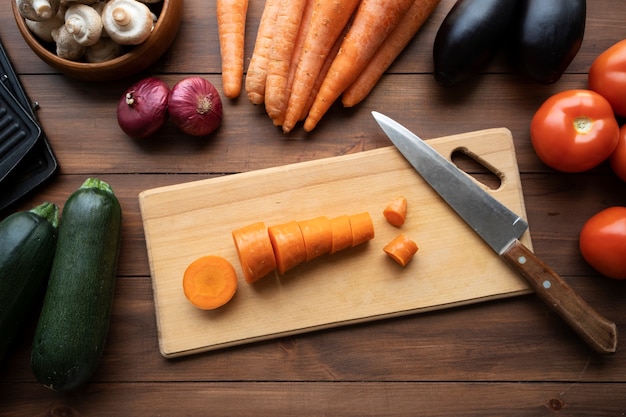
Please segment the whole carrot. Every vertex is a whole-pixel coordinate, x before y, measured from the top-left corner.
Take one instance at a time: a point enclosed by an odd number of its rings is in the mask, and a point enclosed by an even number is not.
[[[260,104],[264,102],[265,94],[265,88],[269,59],[269,54],[274,34],[274,26],[277,18],[280,5],[280,0],[267,0],[261,17],[257,33],[254,50],[248,68],[245,83],[245,87],[248,98],[254,104]]]
[[[346,107],[351,107],[362,101],[374,87],[383,74],[395,60],[419,30],[441,0],[415,0],[413,4],[409,10],[400,21],[396,27],[378,49],[365,68],[358,76],[354,82],[343,92],[342,99],[342,104]]]
[[[408,10],[412,4],[414,0],[381,1],[377,0],[362,0],[356,12],[352,24],[341,45],[340,51],[332,64],[309,113],[305,121],[304,128],[307,132],[313,130],[322,117],[334,102],[355,79],[365,67],[378,48]]]
[[[326,58],[314,83],[304,110],[299,120],[305,120],[313,104],[321,86],[329,70],[332,63],[339,52],[343,39],[349,28],[350,23],[348,23],[334,44]]]
[[[270,51],[265,91],[265,104],[266,110],[271,119],[277,124],[279,124],[288,101],[287,92],[287,86],[289,74],[289,68],[305,7],[307,0],[281,0],[274,31],[275,33]]]
[[[303,112],[316,79],[324,63],[326,57],[356,8],[360,0],[315,0],[313,13],[301,56],[296,71],[283,125],[283,131],[287,133],[292,130]]]
[[[224,94],[229,98],[236,98],[240,94],[243,76],[244,64],[244,47],[245,27],[248,4],[248,0],[217,0],[216,7],[219,39],[222,63],[222,78]]]
[[[288,102],[291,94],[293,82],[298,64],[304,47],[304,42],[309,29],[311,19],[313,12],[313,6],[316,0],[306,0],[306,2],[297,36],[295,41],[287,78],[287,84],[285,90],[285,104],[280,115],[273,121],[276,126],[282,126],[284,121]]]

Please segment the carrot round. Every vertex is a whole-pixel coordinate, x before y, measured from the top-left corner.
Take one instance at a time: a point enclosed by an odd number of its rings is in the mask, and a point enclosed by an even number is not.
[[[280,6],[274,30],[274,37],[270,51],[265,91],[265,103],[266,111],[276,125],[281,125],[288,99],[287,92],[287,85],[289,78],[289,67],[293,53],[307,0],[281,0]]]
[[[398,196],[391,201],[385,208],[383,211],[383,215],[390,224],[396,227],[399,227],[403,225],[406,219],[407,213],[407,199],[403,196]]]
[[[293,221],[283,224],[271,226],[267,229],[273,249],[279,274],[283,274],[294,267],[306,261],[306,250],[304,241],[300,227],[297,221]]]
[[[408,238],[403,234],[399,234],[383,248],[384,252],[395,261],[402,266],[406,266],[411,260],[418,250],[417,244],[412,240]]]
[[[326,112],[363,70],[376,51],[391,31],[395,27],[414,1],[410,0],[383,1],[378,0],[361,0],[354,17],[352,24],[341,45],[340,51],[334,60],[322,84],[304,124],[305,131],[313,130]]]
[[[226,97],[231,98],[236,98],[240,93],[243,79],[244,61],[244,47],[245,27],[248,4],[248,0],[217,0],[216,7],[219,41],[221,53],[223,90]]]
[[[248,68],[245,81],[245,87],[248,98],[254,104],[260,104],[264,102],[266,81],[271,46],[274,34],[274,28],[280,5],[280,0],[266,0],[257,31],[257,35],[253,52]]]
[[[306,253],[306,262],[319,256],[330,252],[332,245],[332,238],[331,225],[329,219],[323,215],[318,217],[298,222],[304,241]]]
[[[331,219],[330,218],[331,235],[332,237],[330,254],[334,253],[343,249],[351,247],[353,241],[349,215],[342,215]]]
[[[189,301],[195,306],[201,309],[208,310],[215,309],[222,306],[232,299],[237,289],[237,278],[235,270],[228,260],[222,257],[212,255],[199,258],[192,262],[186,269],[183,276],[183,286],[184,294]]]
[[[314,0],[313,12],[304,45],[294,78],[292,89],[282,127],[285,133],[291,131],[300,118],[303,112],[314,84],[328,54],[356,8],[360,0],[334,0],[330,1],[320,0]]]
[[[246,282],[250,284],[258,280],[276,269],[277,266],[273,249],[266,226],[263,222],[259,222],[231,231]]]
[[[356,246],[366,242],[374,238],[375,234],[373,223],[370,215],[367,211],[362,213],[354,214],[349,216],[349,218],[352,236],[352,246]]]
[[[342,99],[342,104],[346,107],[351,107],[362,101],[371,91],[385,72],[400,54],[422,26],[427,19],[441,0],[415,0],[413,4],[408,11],[378,49],[367,65],[364,70],[359,73],[357,79],[343,92]]]

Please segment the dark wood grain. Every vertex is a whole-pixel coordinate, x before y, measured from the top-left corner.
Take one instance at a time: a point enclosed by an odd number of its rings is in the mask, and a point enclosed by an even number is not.
[[[222,89],[214,1],[187,0],[180,33],[170,50],[146,74],[105,84],[77,81],[58,74],[35,56],[18,34],[9,6],[0,10],[0,37],[31,99],[39,103],[38,115],[61,164],[59,175],[0,216],[49,200],[61,205],[87,176],[98,176],[112,185],[123,207],[123,237],[111,329],[102,362],[91,383],[70,395],[49,391],[36,382],[28,364],[37,311],[0,367],[0,416],[245,416],[254,415],[411,416],[623,416],[626,411],[626,355],[620,342],[616,353],[608,357],[596,354],[534,294],[279,339],[171,360],[160,357],[151,281],[137,194],[150,188],[373,149],[391,145],[370,116],[371,110],[383,111],[427,139],[491,127],[507,127],[513,134],[534,251],[598,312],[616,323],[619,332],[626,332],[626,284],[601,277],[584,262],[578,249],[578,234],[584,221],[602,208],[626,204],[626,184],[617,179],[606,164],[584,174],[571,175],[553,172],[539,161],[531,147],[528,129],[534,110],[552,93],[569,88],[586,88],[588,66],[601,51],[626,36],[626,4],[621,0],[589,0],[586,35],[581,50],[558,84],[540,87],[517,74],[501,56],[472,84],[446,90],[436,85],[432,74],[432,43],[438,27],[455,0],[444,0],[367,100],[351,110],[335,105],[316,130],[307,135],[299,126],[287,137],[274,127],[261,108],[250,104],[245,97],[224,102],[224,122],[214,136],[201,140],[185,137],[169,124],[151,140],[132,141],[119,130],[115,117],[116,102],[128,84],[150,73],[159,76],[171,84],[189,74],[201,74]],[[251,0],[247,33],[255,32],[264,2]],[[254,42],[251,35],[246,40],[246,59],[250,58]]]

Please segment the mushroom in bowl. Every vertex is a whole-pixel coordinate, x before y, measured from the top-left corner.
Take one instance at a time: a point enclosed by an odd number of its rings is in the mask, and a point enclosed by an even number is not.
[[[175,38],[182,20],[183,0],[13,0],[13,10],[18,28],[27,44],[43,61],[64,74],[80,79],[92,81],[107,81],[133,75],[145,69],[158,60],[169,47]]]

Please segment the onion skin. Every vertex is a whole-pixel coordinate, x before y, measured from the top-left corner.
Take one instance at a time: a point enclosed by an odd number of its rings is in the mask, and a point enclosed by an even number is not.
[[[208,135],[217,129],[221,123],[223,111],[221,98],[215,86],[205,79],[198,76],[192,76],[180,80],[172,89],[170,93],[168,105],[169,112],[172,123],[185,133],[194,136],[204,136]]]
[[[163,126],[168,117],[168,100],[170,92],[169,86],[163,81],[154,77],[148,77],[137,82],[127,89],[119,100],[117,110],[117,117],[119,126],[128,136],[138,139],[143,139],[152,135]]]

